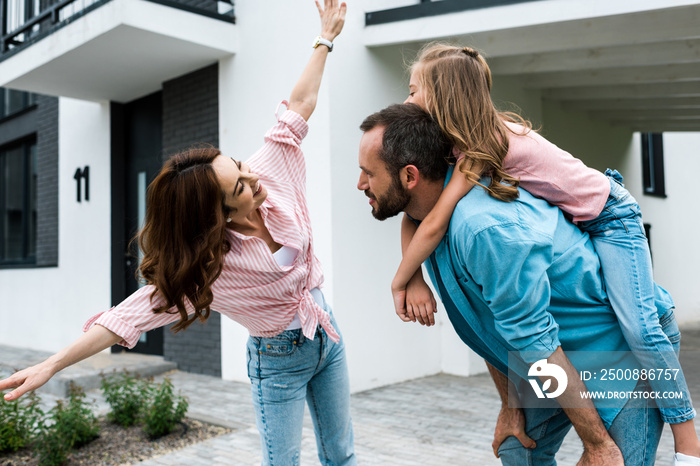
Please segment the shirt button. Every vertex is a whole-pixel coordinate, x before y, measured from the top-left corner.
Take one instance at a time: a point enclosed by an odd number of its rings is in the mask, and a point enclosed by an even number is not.
[[[267,346],[267,349],[270,349],[271,347],[271,346],[269,343]]]

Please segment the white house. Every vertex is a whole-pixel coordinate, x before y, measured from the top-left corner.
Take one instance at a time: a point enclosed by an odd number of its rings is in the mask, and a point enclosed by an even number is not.
[[[657,281],[674,295],[680,323],[700,320],[698,219],[694,183],[700,170],[700,51],[700,2],[684,0],[441,0],[349,0],[347,24],[329,58],[318,105],[305,146],[316,251],[325,268],[325,291],[346,339],[353,392],[441,372],[466,375],[484,371],[484,363],[459,340],[443,312],[438,313],[438,326],[427,328],[401,322],[393,313],[389,284],[400,258],[398,218],[379,223],[372,217],[364,195],[357,190],[359,125],[366,115],[406,98],[408,78],[405,65],[423,43],[439,39],[474,46],[487,57],[494,75],[493,99],[503,108],[517,106],[551,140],[595,168],[617,167],[642,207],[649,233]],[[0,344],[54,351],[74,340],[88,317],[110,308],[136,286],[130,276],[138,257],[127,253],[127,242],[143,215],[145,187],[165,156],[190,143],[205,142],[220,146],[224,152],[243,159],[260,145],[279,101],[286,98],[308,57],[320,24],[312,0],[239,0],[232,5],[212,0],[66,0],[52,6],[21,0],[1,0],[0,85],[7,89],[0,100]],[[178,336],[149,334],[143,346],[177,361],[181,368],[246,381],[244,344],[248,332],[219,316]],[[650,144],[652,155],[643,159],[642,133],[662,133],[662,146]]]

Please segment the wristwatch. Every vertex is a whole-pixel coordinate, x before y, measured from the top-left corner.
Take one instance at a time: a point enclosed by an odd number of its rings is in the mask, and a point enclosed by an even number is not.
[[[321,37],[322,36],[317,36],[314,40],[313,44],[312,45],[314,49],[321,45],[328,47],[330,53],[331,52],[333,51],[333,43],[330,41]]]

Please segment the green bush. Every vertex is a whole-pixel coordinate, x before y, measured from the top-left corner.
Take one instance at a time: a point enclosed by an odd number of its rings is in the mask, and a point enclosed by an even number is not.
[[[0,453],[16,451],[26,446],[31,447],[41,466],[58,466],[66,463],[71,450],[91,442],[99,435],[98,421],[85,400],[85,394],[80,387],[71,384],[68,402],[58,400],[56,406],[45,414],[39,407],[39,397],[33,392],[16,401],[12,402],[0,401]],[[175,396],[172,382],[167,378],[160,385],[125,373],[102,379],[102,391],[112,410],[107,419],[127,427],[142,420],[145,433],[153,440],[168,434],[184,419],[189,405],[185,397]]]
[[[81,388],[71,383],[68,403],[64,406],[63,402],[59,400],[54,408],[49,412],[43,428],[35,447],[39,460],[39,465],[59,465],[65,462],[68,454],[72,448],[77,448],[90,442],[98,436],[99,428],[97,419],[84,399],[85,395]]]
[[[163,382],[158,386],[152,385],[149,389],[149,403],[144,414],[144,431],[152,440],[163,436],[169,433],[174,429],[175,425],[181,422],[187,412],[188,404],[187,399],[181,396],[175,397],[173,393],[173,385],[169,378],[165,378]]]
[[[44,414],[39,407],[39,399],[37,395],[32,392],[17,400],[8,402],[4,400],[0,401],[0,453],[10,452],[14,452],[28,445],[29,443],[37,434],[42,425],[42,421]],[[0,398],[5,394],[0,392]]]
[[[144,423],[144,431],[152,440],[161,437],[171,432],[177,424],[181,422],[185,415],[188,408],[188,401],[183,397],[174,395],[172,382],[166,378],[160,385],[156,384],[151,380],[147,381],[131,375],[127,371],[118,375],[114,374],[109,377],[103,377],[102,390],[105,397],[111,408],[108,419],[113,422],[128,427],[140,421]]]
[[[139,419],[147,398],[147,382],[125,371],[119,375],[115,374],[109,377],[103,377],[102,382],[102,392],[111,409],[107,416],[108,420],[125,427],[133,426]]]
[[[60,430],[49,427],[43,430],[39,436],[34,446],[34,454],[39,457],[39,466],[59,466],[65,464],[69,453],[71,449],[68,439],[65,438],[64,433]],[[53,409],[63,410],[62,403],[60,400],[58,406]]]

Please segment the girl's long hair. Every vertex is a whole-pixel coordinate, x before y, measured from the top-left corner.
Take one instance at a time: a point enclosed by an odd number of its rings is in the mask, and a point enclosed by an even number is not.
[[[526,128],[525,132],[531,130],[531,124],[515,113],[498,111],[493,104],[490,94],[492,82],[491,71],[483,57],[475,50],[468,47],[458,47],[441,43],[430,43],[422,48],[416,60],[411,66],[411,70],[417,72],[420,85],[423,90],[427,109],[450,139],[454,147],[460,150],[475,166],[483,166],[483,174],[491,177],[490,185],[485,189],[495,198],[506,201],[518,198],[518,180],[503,171],[503,161],[508,151],[508,128],[504,121],[519,123]],[[463,167],[463,162],[459,168],[469,180],[478,184],[478,175]]]
[[[222,271],[224,256],[230,246],[225,238],[226,212],[223,202],[224,197],[211,162],[221,153],[217,148],[194,148],[174,155],[166,162],[158,175],[148,188],[146,217],[144,226],[138,236],[138,243],[144,255],[138,271],[146,282],[155,286],[151,299],[158,293],[165,303],[153,309],[155,313],[180,313],[180,321],[171,329],[175,332],[185,329],[197,319],[203,322],[209,317],[213,294],[211,287]],[[185,305],[185,299],[194,307],[194,313],[190,318]]]

